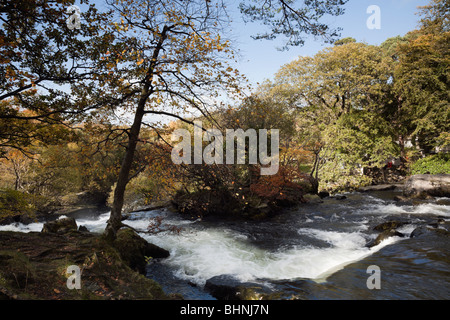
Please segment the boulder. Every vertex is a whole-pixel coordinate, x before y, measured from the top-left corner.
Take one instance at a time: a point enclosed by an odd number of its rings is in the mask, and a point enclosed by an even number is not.
[[[357,189],[358,192],[381,191],[385,191],[397,189],[396,188],[401,185],[391,184],[379,184],[377,185],[373,185],[362,187]]]
[[[40,231],[43,233],[50,233],[63,234],[74,231],[77,231],[77,225],[75,219],[72,217],[66,217],[64,218],[60,218],[60,219],[48,222],[45,223],[42,230]]]
[[[214,297],[219,300],[260,300],[266,298],[271,294],[271,290],[263,285],[255,282],[242,282],[237,279],[231,275],[220,275],[211,278],[207,280],[204,289],[208,292]]]
[[[80,227],[79,225],[78,231],[83,232],[89,232],[89,231],[86,226],[81,225]]]
[[[330,196],[330,193],[327,191],[320,191],[318,194],[318,196],[322,199]]]
[[[419,226],[412,231],[410,235],[410,238],[416,238],[428,233],[431,232],[426,226]]]
[[[386,221],[388,222],[384,222],[374,227],[373,230],[382,232],[388,230],[392,230],[400,227],[406,224],[407,224],[407,222],[397,221]]]
[[[399,202],[405,202],[410,200],[409,198],[404,196],[398,195],[397,195],[393,197],[393,200]]]
[[[447,224],[446,223],[445,219],[441,218],[438,218],[436,222],[430,223],[427,225],[433,227],[433,228],[437,228],[441,225]]]
[[[145,273],[145,268],[147,264],[146,257],[157,258],[166,258],[171,254],[166,250],[148,242],[131,229],[127,228],[122,228],[117,233],[116,238],[113,243],[113,247],[117,249],[123,261],[133,269],[143,274]]]
[[[435,175],[427,174],[412,175],[405,183],[403,192],[405,196],[412,197],[425,197],[429,196],[438,197],[450,197],[450,174],[437,174]]]
[[[377,245],[381,243],[382,241],[394,236],[404,237],[405,236],[401,233],[393,229],[389,229],[382,232],[378,235],[376,239],[373,240],[368,242],[366,245],[366,247],[370,248]]]
[[[323,202],[322,198],[318,195],[312,194],[305,194],[303,197],[307,202],[308,203],[312,204],[323,203]]]
[[[429,225],[427,226],[422,225],[416,228],[411,232],[410,237],[411,238],[417,238],[426,235],[434,234],[440,236],[450,236],[450,232],[446,229],[437,227],[438,228]]]

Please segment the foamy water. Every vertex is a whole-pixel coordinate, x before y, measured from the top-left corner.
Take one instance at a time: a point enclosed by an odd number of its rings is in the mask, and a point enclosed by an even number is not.
[[[162,263],[177,269],[176,275],[183,279],[191,281],[201,286],[211,277],[226,274],[230,274],[243,281],[248,281],[260,278],[276,280],[302,278],[308,278],[320,281],[336,271],[341,269],[347,264],[361,259],[377,251],[385,246],[401,239],[397,237],[390,238],[376,246],[371,248],[364,247],[368,238],[357,232],[346,233],[309,229],[300,229],[299,234],[306,235],[329,243],[330,247],[322,248],[311,246],[295,247],[284,250],[270,251],[264,250],[251,244],[243,236],[230,231],[216,230],[201,231],[189,236],[163,235],[143,235],[147,240],[171,251],[171,256]]]

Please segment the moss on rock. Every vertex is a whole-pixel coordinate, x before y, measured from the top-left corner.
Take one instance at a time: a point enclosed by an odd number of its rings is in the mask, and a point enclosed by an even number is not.
[[[172,297],[165,294],[159,284],[132,270],[121,256],[118,250],[109,244],[100,236],[77,232],[72,232],[65,234],[31,232],[27,233],[9,232],[0,232],[0,299],[108,299],[171,299]],[[67,285],[69,274],[65,274],[69,265],[77,265],[81,271],[81,289],[69,289]]]

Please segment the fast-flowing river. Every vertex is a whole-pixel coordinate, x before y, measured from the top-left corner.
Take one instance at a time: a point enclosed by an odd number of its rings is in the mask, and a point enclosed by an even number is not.
[[[320,204],[307,204],[287,211],[267,221],[257,222],[234,221],[188,220],[178,214],[165,210],[133,213],[125,223],[142,231],[158,216],[162,216],[164,224],[174,225],[181,228],[179,233],[169,232],[155,234],[141,233],[145,239],[170,251],[170,258],[152,262],[148,265],[148,276],[158,281],[167,292],[179,292],[187,299],[214,299],[204,288],[206,281],[212,278],[235,283],[257,283],[266,292],[277,293],[279,298],[322,299],[450,299],[450,237],[444,232],[450,228],[450,198],[442,198],[414,203],[398,203],[393,200],[394,192],[385,191],[366,193],[347,193],[345,199],[325,198]],[[393,236],[370,248],[365,246],[379,234],[373,227],[390,219],[406,223],[396,230],[405,236]],[[76,217],[77,224],[86,226],[91,232],[103,232],[110,213],[105,213],[96,216]],[[19,224],[0,226],[0,230],[29,231],[41,231],[42,222],[26,225]],[[368,271],[368,266],[378,266],[380,288],[369,289],[367,283],[373,272]],[[416,237],[410,238],[411,233],[419,227]]]

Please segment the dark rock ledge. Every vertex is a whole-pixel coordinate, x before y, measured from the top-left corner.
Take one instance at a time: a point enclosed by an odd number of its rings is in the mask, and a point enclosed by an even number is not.
[[[117,239],[112,245],[108,243],[100,236],[84,231],[78,231],[75,223],[69,218],[58,220],[44,226],[43,232],[22,233],[18,232],[0,232],[0,299],[61,299],[65,300],[80,299],[98,300],[113,299],[175,299],[180,297],[165,294],[159,284],[138,272],[145,269],[146,257],[159,258],[166,257],[169,252],[148,243],[133,231],[128,229],[120,230]],[[74,289],[70,290],[67,286],[67,280],[70,275],[66,274],[67,266],[76,265],[81,269],[81,289]]]

